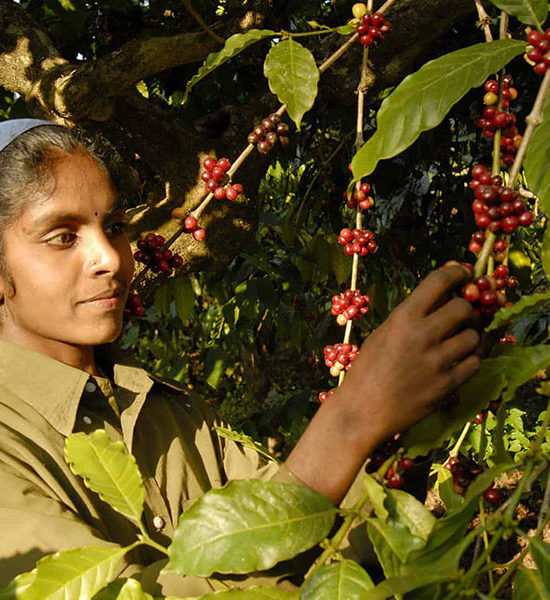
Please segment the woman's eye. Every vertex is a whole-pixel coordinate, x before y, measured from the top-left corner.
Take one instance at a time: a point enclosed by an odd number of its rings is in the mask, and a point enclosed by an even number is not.
[[[76,240],[76,234],[72,232],[64,232],[52,238],[48,241],[51,245],[60,246],[71,246]]]

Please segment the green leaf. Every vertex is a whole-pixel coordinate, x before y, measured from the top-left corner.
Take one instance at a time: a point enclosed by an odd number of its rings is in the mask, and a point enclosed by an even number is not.
[[[90,434],[78,433],[72,434],[67,438],[65,446],[65,457],[73,472],[83,478],[86,485],[117,511],[139,523],[142,515],[144,499],[144,492],[141,476],[134,457],[127,453],[122,442],[113,442],[104,430],[97,430]]]
[[[488,76],[498,71],[512,59],[525,51],[526,43],[515,40],[499,40],[494,42],[477,44],[448,54],[427,63],[415,73],[406,77],[396,89],[383,102],[377,116],[377,130],[352,160],[354,181],[372,173],[380,160],[395,156],[411,145],[421,133],[433,128],[441,122],[452,106],[470,90],[483,84]]]
[[[366,571],[355,562],[350,560],[343,561],[321,567],[302,585],[300,596],[300,600],[361,600],[366,592],[374,588],[372,580]]]
[[[204,374],[206,381],[213,389],[217,389],[218,386],[225,369],[225,363],[227,356],[221,348],[215,346],[208,349],[205,360],[204,367]]]
[[[299,592],[279,590],[274,588],[266,587],[253,586],[245,589],[239,589],[235,588],[228,590],[223,590],[208,594],[199,597],[179,598],[167,597],[166,600],[226,600],[299,600]]]
[[[547,587],[547,591],[550,592],[550,544],[544,542],[539,538],[534,538],[530,540],[530,548],[531,554],[540,572],[543,581]]]
[[[251,29],[245,33],[233,35],[226,40],[223,48],[219,51],[208,55],[203,64],[195,75],[188,81],[183,98],[181,102],[182,105],[187,102],[191,89],[200,81],[218,67],[237,55],[252,44],[273,36],[277,33],[267,29],[263,30]]]
[[[30,586],[34,580],[35,576],[35,571],[30,571],[32,572],[23,573],[19,575],[14,579],[4,588],[0,592],[0,600],[16,600],[23,597],[22,596]]]
[[[264,74],[268,80],[270,89],[287,108],[287,113],[299,128],[303,115],[313,106],[317,93],[317,86],[319,78],[319,72],[314,58],[310,51],[291,39],[287,39],[272,47],[265,59],[264,68]]]
[[[157,311],[160,315],[168,315],[170,307],[170,300],[169,285],[166,283],[164,283],[155,290],[154,297],[154,306]]]
[[[17,579],[15,588],[11,585],[13,596],[0,594],[0,598],[7,600],[11,598],[18,600],[60,600],[69,599],[88,600],[108,584],[112,578],[119,563],[129,548],[125,548],[105,546],[91,546],[60,552],[47,556],[39,560],[33,572]],[[32,574],[32,583],[28,586],[29,578]]]
[[[361,600],[386,600],[393,597],[398,594],[403,594],[421,587],[449,579],[447,574],[440,574],[429,568],[426,567],[406,576],[388,578],[373,589],[363,595]]]
[[[391,520],[386,521],[378,518],[369,518],[367,521],[367,529],[369,537],[372,542],[376,553],[383,567],[386,577],[399,573],[399,564],[396,564],[394,554],[400,563],[406,563],[411,552],[421,550],[425,545],[425,541],[411,534],[409,530],[404,524],[397,521]]]
[[[546,97],[543,109],[543,122],[535,130],[528,147],[524,161],[524,171],[528,183],[529,189],[535,193],[539,198],[540,206],[547,214],[550,214],[550,106],[550,95]]]
[[[140,583],[133,579],[128,579],[124,584],[121,589],[116,599],[117,600],[153,600],[153,597],[151,595],[144,592]]]
[[[264,448],[263,445],[258,442],[251,437],[241,432],[236,431],[223,427],[214,425],[214,428],[221,437],[235,441],[239,443],[243,446],[252,449],[272,462],[279,463],[279,461]]]
[[[222,488],[209,491],[200,498],[182,515],[169,550],[169,563],[166,570],[183,575],[210,576],[213,572],[237,574],[272,568],[279,561],[288,559],[320,542],[329,532],[338,511],[329,500],[306,486],[269,481],[245,480],[231,482]]]
[[[435,518],[421,503],[408,493],[397,490],[387,490],[377,483],[372,476],[367,475],[365,486],[369,494],[369,498],[378,518],[367,518],[367,529],[377,555],[384,569],[385,574],[389,576],[397,573],[400,567],[399,563],[405,563],[413,550],[420,550],[425,546],[435,523]],[[394,558],[397,557],[399,564]]]
[[[440,464],[437,469],[437,478],[435,488],[438,492],[448,512],[456,510],[463,504],[463,497],[454,492],[453,479],[451,472]]]
[[[512,320],[543,308],[546,304],[550,304],[550,290],[542,293],[524,296],[512,306],[502,308],[496,312],[491,323],[485,330],[490,331],[498,329]]]
[[[514,579],[513,594],[512,596],[513,600],[550,600],[550,594],[541,575],[538,571],[524,568],[520,568],[517,573]]]
[[[189,278],[180,276],[172,280],[172,290],[177,314],[182,321],[187,321],[193,312],[195,304],[195,294],[191,282]]]
[[[548,10],[548,0],[490,0],[493,4],[508,14],[515,17],[524,24],[533,25],[540,29],[547,18]]]
[[[407,451],[407,456],[414,457],[427,454],[432,448],[439,447],[476,414],[486,407],[490,401],[499,399],[501,395],[504,401],[512,399],[518,387],[525,384],[536,372],[550,365],[550,345],[540,345],[529,347],[514,346],[509,348],[500,356],[484,360],[478,373],[463,385],[460,391],[460,399],[455,405],[438,410],[411,428],[402,438],[402,442]]]

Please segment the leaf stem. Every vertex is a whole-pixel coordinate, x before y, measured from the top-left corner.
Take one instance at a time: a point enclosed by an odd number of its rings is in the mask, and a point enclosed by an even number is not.
[[[312,573],[325,564],[332,556],[338,552],[340,544],[341,544],[356,518],[360,515],[362,509],[369,499],[369,494],[367,489],[365,491],[346,516],[342,524],[336,533],[329,541],[328,547],[326,547],[322,554],[318,557],[311,567],[305,577],[307,580],[312,574]]]
[[[468,421],[465,425],[455,445],[449,454],[449,457],[455,457],[457,456],[462,445],[471,427],[471,422]]]
[[[167,549],[165,547],[151,539],[146,533],[141,534],[143,535],[138,536],[139,542],[143,544],[151,547],[156,549],[164,555],[169,556]]]

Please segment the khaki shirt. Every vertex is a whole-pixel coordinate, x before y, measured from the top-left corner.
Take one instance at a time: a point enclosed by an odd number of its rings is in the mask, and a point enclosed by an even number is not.
[[[0,589],[18,574],[32,569],[39,558],[46,554],[75,547],[112,543],[127,545],[135,540],[138,530],[129,520],[112,509],[85,486],[82,479],[71,472],[64,458],[65,438],[73,432],[105,429],[113,440],[121,440],[134,455],[144,480],[145,496],[144,516],[149,535],[164,546],[168,545],[181,514],[196,499],[213,487],[218,487],[230,480],[250,477],[299,482],[284,466],[264,462],[256,452],[217,435],[212,426],[220,423],[215,412],[199,399],[172,385],[155,378],[139,367],[110,360],[99,363],[109,377],[93,376],[48,357],[0,339]],[[150,547],[139,547],[126,556],[121,576],[138,576],[148,592],[183,596],[207,593],[219,588],[213,580],[163,575],[156,584],[158,572],[164,563],[162,555]],[[249,579],[248,583],[262,583],[261,579]]]

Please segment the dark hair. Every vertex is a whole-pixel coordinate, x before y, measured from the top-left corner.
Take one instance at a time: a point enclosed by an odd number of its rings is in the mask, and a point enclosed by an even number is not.
[[[36,127],[20,135],[0,152],[0,270],[5,276],[5,253],[3,233],[22,213],[26,205],[34,199],[47,199],[49,190],[54,183],[54,167],[65,153],[73,154],[84,153],[88,155],[102,168],[107,170],[101,159],[95,154],[92,146],[77,138],[68,128],[53,124]]]

